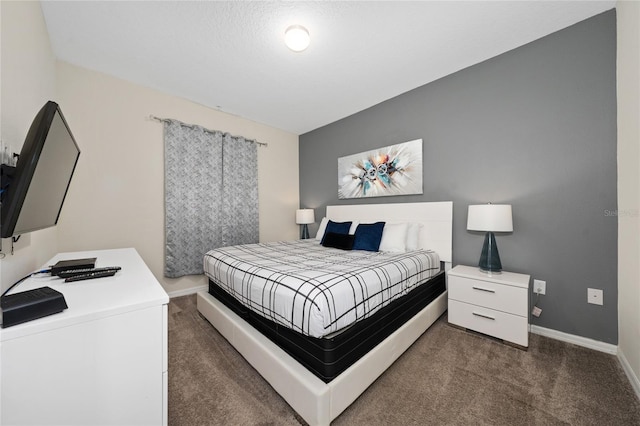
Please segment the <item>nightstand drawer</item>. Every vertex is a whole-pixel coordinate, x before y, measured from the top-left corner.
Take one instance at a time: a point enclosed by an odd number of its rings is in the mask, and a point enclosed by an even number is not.
[[[448,283],[449,299],[453,299],[459,301],[482,306],[504,312],[526,317],[528,314],[528,289],[511,286],[492,282],[466,278],[453,275],[448,275]]]
[[[453,324],[489,335],[526,347],[528,347],[528,319],[523,317],[470,304],[449,299],[448,310],[448,321]]]

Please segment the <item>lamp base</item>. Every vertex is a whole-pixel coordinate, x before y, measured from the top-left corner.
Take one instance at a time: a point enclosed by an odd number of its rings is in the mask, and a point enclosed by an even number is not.
[[[502,273],[502,271],[488,270],[482,269],[484,268],[479,268],[480,272],[485,274],[488,276],[486,277],[491,277],[494,275],[501,275]]]
[[[502,266],[496,242],[494,232],[486,232],[481,256],[478,265],[482,271],[491,274],[499,274],[502,270]]]
[[[309,237],[309,232],[307,223],[302,225],[301,234],[301,239],[308,239]]]

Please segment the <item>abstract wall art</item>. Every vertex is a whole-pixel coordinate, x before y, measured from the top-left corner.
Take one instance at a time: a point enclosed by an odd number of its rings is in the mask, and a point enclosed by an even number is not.
[[[413,194],[423,194],[422,178],[423,174],[422,159],[422,139],[415,140],[344,157],[338,158],[338,194],[340,199],[404,195]]]

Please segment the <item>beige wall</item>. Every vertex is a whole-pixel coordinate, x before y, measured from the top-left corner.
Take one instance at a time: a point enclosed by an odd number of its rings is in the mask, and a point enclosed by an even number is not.
[[[633,371],[635,376],[632,380],[639,395],[638,380],[640,376],[640,178],[639,170],[640,162],[640,86],[639,82],[640,70],[640,2],[620,1],[617,4],[617,29],[618,57],[617,61],[618,127],[618,234],[619,307],[619,353]]]
[[[14,151],[19,153],[32,120],[43,105],[49,100],[55,100],[55,62],[39,2],[11,2],[1,1],[0,5],[1,21],[1,45],[0,124],[2,141]],[[0,283],[3,290],[23,276],[37,269],[57,252],[57,235],[55,227],[22,236],[13,248],[15,253],[11,254],[11,239],[2,239],[2,252],[5,256],[0,262]]]
[[[59,102],[81,150],[81,154],[58,227],[60,251],[128,247],[135,247],[168,292],[177,292],[207,284],[203,276],[192,276],[179,279],[163,278],[164,256],[164,190],[163,125],[150,119],[149,115],[172,118],[268,143],[268,147],[258,148],[260,221],[260,241],[297,239],[298,231],[294,216],[299,201],[298,180],[298,136],[212,109],[96,72],[59,62],[57,69]]]

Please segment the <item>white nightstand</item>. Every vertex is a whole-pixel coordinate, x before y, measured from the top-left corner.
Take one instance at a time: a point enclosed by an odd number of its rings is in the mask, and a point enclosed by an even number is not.
[[[523,274],[504,272],[490,276],[476,267],[458,265],[448,272],[448,319],[449,323],[468,329],[483,333],[523,347],[528,347],[528,315],[529,305],[528,301],[530,276]]]

